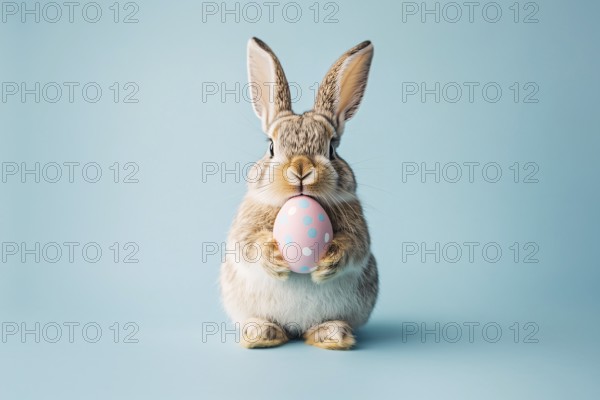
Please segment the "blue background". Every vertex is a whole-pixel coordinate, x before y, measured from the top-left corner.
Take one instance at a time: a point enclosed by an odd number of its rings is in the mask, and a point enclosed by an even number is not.
[[[277,7],[272,24],[263,5],[261,21],[253,23],[250,9],[236,22],[233,15],[203,15],[203,2],[182,1],[175,4],[139,1],[138,23],[113,23],[112,2],[100,2],[103,13],[99,23],[86,23],[77,7],[73,24],[64,15],[56,24],[8,15],[0,25],[1,82],[60,82],[96,82],[104,89],[100,101],[88,104],[77,90],[72,104],[64,96],[56,104],[12,95],[0,104],[0,160],[4,163],[96,162],[104,172],[98,183],[88,183],[78,174],[72,184],[64,176],[57,184],[10,176],[0,186],[0,238],[3,243],[96,242],[104,251],[99,263],[86,262],[77,251],[73,264],[64,255],[55,263],[9,255],[0,265],[0,322],[22,324],[79,322],[73,343],[68,343],[66,327],[58,343],[13,334],[0,343],[0,397],[5,399],[66,398],[263,398],[275,395],[290,398],[324,397],[509,398],[596,398],[600,395],[598,329],[598,158],[599,28],[600,3],[589,1],[538,1],[537,23],[523,23],[524,16],[535,10],[520,3],[519,23],[513,21],[512,1],[499,1],[503,16],[494,24],[482,18],[482,1],[470,23],[465,6],[461,20],[453,24],[435,16],[403,15],[403,2],[337,2],[336,22],[324,23],[322,19],[336,8],[321,1],[318,23],[309,2],[299,2],[303,14],[296,24],[285,20]],[[248,351],[236,345],[233,335],[202,337],[203,328],[227,321],[219,303],[218,276],[220,256],[203,254],[203,244],[222,242],[246,188],[242,178],[219,174],[201,178],[206,165],[242,166],[259,158],[266,149],[264,134],[241,88],[246,82],[246,42],[251,35],[262,38],[277,52],[289,80],[303,89],[293,107],[298,113],[312,107],[312,87],[341,53],[368,38],[376,47],[368,88],[359,112],[347,125],[339,153],[354,166],[380,269],[381,294],[370,323],[358,332],[359,346],[352,352],[329,352],[294,342],[277,349]],[[402,102],[403,82],[480,83],[472,103],[464,96],[457,102],[412,96]],[[472,263],[465,252],[456,263],[402,254],[403,243],[479,243]],[[464,173],[457,183],[415,175],[402,179],[403,162],[449,165],[480,162],[472,184]],[[456,344],[445,335],[408,335],[406,326],[464,326],[465,321],[480,323],[471,344],[466,327]],[[136,162],[138,183],[113,183],[112,163]],[[138,263],[113,262],[109,245],[136,242]],[[113,102],[113,82],[137,84],[136,103]],[[239,82],[238,97],[203,96],[203,85],[223,82],[231,89]],[[504,253],[497,263],[487,262],[480,252],[484,243],[497,242]],[[96,344],[82,339],[81,326],[95,321],[104,333]],[[481,175],[482,164],[498,163],[503,175],[497,183],[488,183]],[[495,104],[482,98],[481,87],[491,81],[504,90]],[[480,329],[490,322],[502,327],[501,339],[491,344]],[[526,162],[537,164],[536,183],[523,183]],[[136,343],[123,343],[127,321],[137,324]],[[536,103],[524,103],[525,83],[537,84]],[[536,263],[525,263],[524,243],[537,245]],[[537,343],[525,343],[527,322],[538,327]],[[516,103],[509,87],[516,81],[522,89]],[[516,263],[509,247],[516,241],[522,248]],[[521,173],[516,184],[510,166],[520,162]],[[120,322],[118,344],[109,328]],[[519,322],[518,344],[511,327]]]

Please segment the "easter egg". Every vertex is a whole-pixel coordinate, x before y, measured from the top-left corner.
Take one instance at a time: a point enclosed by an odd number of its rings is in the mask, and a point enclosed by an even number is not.
[[[274,223],[273,236],[283,257],[288,263],[291,271],[298,273],[309,273],[315,270],[318,262],[326,252],[333,237],[332,224],[327,214],[321,205],[311,197],[301,195],[290,198],[283,206],[277,215]]]

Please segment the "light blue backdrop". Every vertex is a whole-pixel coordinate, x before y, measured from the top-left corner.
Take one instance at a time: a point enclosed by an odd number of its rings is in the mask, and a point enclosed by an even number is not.
[[[171,4],[147,1],[135,3],[100,2],[101,15],[95,24],[97,6],[82,2],[70,12],[66,7],[28,2],[29,15],[20,3],[3,2],[0,29],[1,131],[0,235],[3,259],[0,265],[0,397],[4,399],[75,398],[287,398],[370,398],[376,394],[383,398],[599,398],[598,233],[598,182],[599,4],[593,1],[479,2],[470,9],[462,3],[426,2],[427,13],[420,2],[280,2],[270,21],[268,4],[222,3],[184,1]],[[339,55],[362,40],[370,39],[376,48],[368,88],[359,112],[348,124],[339,153],[354,166],[380,267],[381,295],[371,321],[359,334],[359,347],[353,352],[326,352],[297,342],[266,351],[245,351],[236,344],[232,334],[202,335],[226,321],[218,296],[219,255],[203,254],[203,245],[223,242],[246,185],[232,174],[203,176],[209,166],[232,169],[258,159],[266,149],[266,142],[249,103],[244,98],[246,42],[250,36],[260,37],[276,51],[290,80],[303,91],[295,103],[296,112],[312,107],[312,89]],[[439,165],[439,184],[434,173],[421,175],[423,168],[434,169]],[[39,162],[39,184],[35,172],[23,174],[23,167],[34,170]],[[103,253],[93,264],[98,246]],[[98,326],[103,335],[93,342]]]

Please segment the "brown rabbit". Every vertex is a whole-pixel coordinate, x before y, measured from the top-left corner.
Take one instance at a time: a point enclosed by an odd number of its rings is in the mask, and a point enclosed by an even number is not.
[[[241,324],[241,344],[248,348],[278,346],[295,337],[302,336],[309,344],[328,349],[350,349],[356,342],[351,330],[366,323],[374,307],[378,292],[378,274],[375,259],[370,250],[370,237],[360,202],[356,194],[356,181],[351,168],[337,153],[345,122],[354,115],[364,94],[373,53],[373,45],[368,40],[349,50],[331,67],[319,88],[313,110],[299,115],[293,113],[288,83],[278,59],[269,47],[259,39],[253,37],[248,44],[248,70],[251,87],[258,88],[273,87],[273,96],[261,95],[260,91],[252,90],[254,108],[270,141],[269,150],[255,165],[252,175],[260,177],[252,180],[230,231],[227,249],[240,248],[241,257],[227,257],[221,267],[221,289],[224,308],[234,322]],[[333,238],[329,249],[311,274],[291,273],[273,237],[274,220],[279,210],[288,199],[299,194],[311,196],[323,206],[332,222]]]

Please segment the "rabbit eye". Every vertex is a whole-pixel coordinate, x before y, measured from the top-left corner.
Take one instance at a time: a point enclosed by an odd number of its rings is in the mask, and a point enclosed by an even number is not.
[[[272,158],[274,155],[274,151],[273,142],[271,139],[269,147],[270,155]]]

